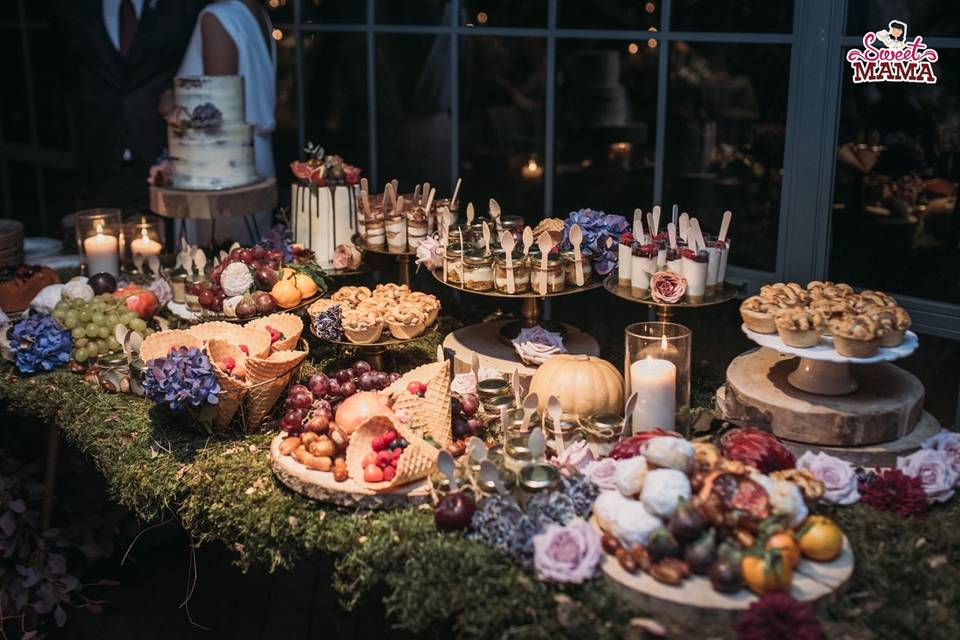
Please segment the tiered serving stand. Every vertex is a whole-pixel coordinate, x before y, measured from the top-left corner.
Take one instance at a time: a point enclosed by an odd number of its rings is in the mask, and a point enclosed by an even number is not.
[[[222,321],[236,323],[243,323],[271,314],[264,314],[246,318],[229,317],[223,314],[205,309],[198,312],[188,309],[185,304],[171,301],[167,305],[167,309],[176,316],[191,323],[214,321]],[[297,305],[286,309],[277,307],[272,313],[286,313],[297,314],[325,295],[322,291],[303,301]]]
[[[938,422],[923,410],[924,387],[914,375],[890,363],[913,354],[919,344],[916,334],[908,331],[903,344],[892,348],[880,348],[878,355],[867,358],[849,358],[836,353],[831,336],[823,336],[815,347],[795,348],[785,345],[777,334],[758,334],[743,325],[744,334],[761,346],[734,359],[727,369],[727,381],[716,393],[717,407],[726,418],[745,421],[767,428],[797,455],[809,450],[825,452],[863,466],[894,466],[897,458],[918,448],[921,441],[940,430]]]
[[[399,284],[404,284],[412,288],[413,281],[411,271],[412,259],[416,257],[416,252],[412,251],[396,252],[390,251],[386,248],[374,248],[366,244],[364,240],[358,238],[357,246],[366,252],[375,254],[392,256],[396,258],[398,265],[398,276]]]
[[[511,375],[516,371],[526,383],[537,369],[520,361],[510,341],[518,336],[522,328],[541,326],[550,331],[560,333],[564,336],[564,345],[570,354],[599,356],[599,344],[592,336],[571,325],[552,322],[541,318],[542,302],[547,299],[578,294],[599,288],[603,284],[597,280],[588,281],[583,286],[545,295],[534,292],[518,294],[504,294],[496,291],[484,292],[474,291],[443,280],[442,274],[431,270],[431,274],[439,282],[457,291],[493,298],[522,301],[521,319],[479,323],[462,328],[447,335],[442,346],[456,352],[456,367],[458,372],[469,371],[474,354],[479,358],[481,367],[490,367],[505,375]]]
[[[673,303],[666,303],[654,300],[648,294],[643,297],[638,297],[632,294],[630,286],[620,286],[617,269],[604,278],[603,286],[607,291],[620,298],[652,307],[656,309],[657,317],[660,322],[671,322],[675,309],[698,308],[716,305],[733,299],[739,294],[739,288],[727,283],[723,283],[722,287],[714,293],[707,295],[699,302],[690,302],[683,300]]]
[[[356,350],[357,357],[370,363],[372,367],[378,370],[386,369],[385,356],[392,348],[431,336],[437,330],[437,323],[432,324],[424,332],[415,338],[399,339],[392,337],[385,328],[380,340],[370,344],[360,344],[351,342],[345,339],[333,341],[325,340],[324,341],[342,348],[352,348]],[[313,324],[312,319],[308,319],[311,334],[319,340],[323,340],[317,336],[316,329]]]

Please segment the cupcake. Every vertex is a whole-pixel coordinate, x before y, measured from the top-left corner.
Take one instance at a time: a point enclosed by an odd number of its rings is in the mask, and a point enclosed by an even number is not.
[[[896,347],[904,342],[906,331],[911,326],[911,319],[908,313],[902,307],[884,307],[867,307],[864,312],[876,321],[879,346],[884,347]]]
[[[412,304],[400,304],[390,309],[384,318],[391,335],[395,338],[400,340],[414,338],[420,335],[427,326],[427,317],[420,308]]]
[[[830,320],[828,325],[833,337],[836,350],[841,356],[863,358],[877,355],[879,348],[879,341],[877,337],[877,322],[868,315],[860,314],[858,315],[849,315]]]
[[[775,314],[775,324],[779,335],[784,344],[791,347],[804,348],[813,347],[818,343],[822,327],[824,323],[823,317],[819,313],[802,308],[791,308],[781,310]]]
[[[777,332],[773,315],[784,308],[777,301],[757,296],[751,296],[743,301],[740,307],[741,316],[747,328],[758,333],[772,334]]]
[[[380,339],[384,325],[382,317],[379,312],[369,308],[365,310],[352,309],[345,311],[342,316],[341,325],[344,333],[349,341],[356,344],[371,344],[376,342]]]

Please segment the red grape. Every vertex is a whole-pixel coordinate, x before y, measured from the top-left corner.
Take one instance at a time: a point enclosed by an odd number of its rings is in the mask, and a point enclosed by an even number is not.
[[[356,384],[353,382],[348,380],[340,385],[340,389],[341,395],[345,398],[349,397],[355,394],[357,390]]]
[[[327,394],[329,387],[329,380],[324,374],[314,374],[309,381],[309,388],[316,396],[322,396]]]
[[[288,397],[298,393],[302,393],[309,392],[309,390],[306,385],[300,384],[295,384],[290,387],[288,391]]]
[[[341,369],[336,372],[335,376],[337,381],[342,384],[351,380],[353,376],[349,369]]]
[[[470,417],[476,414],[479,408],[479,400],[476,394],[472,394],[468,393],[463,395],[460,399],[461,411],[465,416]]]
[[[375,380],[373,375],[369,372],[365,372],[360,375],[358,383],[360,389],[366,391],[372,391],[375,387]]]
[[[240,251],[239,257],[240,261],[247,265],[251,265],[254,259],[253,252],[249,249],[244,249]]]
[[[354,377],[358,377],[365,373],[370,372],[372,369],[371,365],[367,362],[362,360],[358,360],[351,365],[351,370]]]
[[[259,260],[264,258],[266,254],[266,251],[264,247],[260,245],[254,245],[251,250],[253,256],[255,260]]]
[[[385,389],[390,383],[390,378],[386,373],[382,372],[377,372],[373,374],[375,386],[379,389]]]
[[[389,381],[390,383],[394,382],[399,379],[400,379],[401,375],[401,374],[397,372],[393,372],[388,374]]]
[[[454,438],[458,439],[462,439],[470,435],[471,431],[468,421],[460,417],[455,417],[452,422],[452,433]]]
[[[476,418],[471,418],[466,421],[471,434],[475,436],[481,436],[483,429],[483,422]]]
[[[241,254],[243,250],[239,247],[232,249],[229,254],[229,258],[234,261],[239,261],[241,258]]]
[[[313,398],[309,392],[298,392],[290,396],[290,403],[293,408],[307,410],[312,406]]]
[[[340,382],[336,380],[330,380],[328,384],[328,390],[327,395],[332,398],[336,398],[342,395]]]
[[[216,294],[212,290],[208,288],[201,291],[198,295],[198,300],[201,306],[208,308],[212,307],[216,300]]]

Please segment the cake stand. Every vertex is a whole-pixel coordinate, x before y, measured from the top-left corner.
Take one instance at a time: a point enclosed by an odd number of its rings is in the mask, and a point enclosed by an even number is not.
[[[317,294],[307,299],[302,300],[299,304],[286,309],[278,307],[272,312],[265,314],[259,314],[245,318],[229,317],[224,314],[204,309],[198,312],[190,310],[184,303],[168,302],[166,306],[168,310],[176,316],[191,323],[214,321],[222,321],[236,323],[244,323],[274,313],[288,313],[295,314],[305,309],[322,297],[324,293],[319,291]]]
[[[416,251],[410,251],[398,252],[390,251],[386,248],[375,248],[368,245],[363,240],[359,240],[357,246],[365,251],[376,254],[394,256],[398,264],[398,276],[399,284],[406,284],[409,288],[412,284],[411,268],[412,258],[416,257]]]
[[[566,330],[565,325],[541,318],[542,302],[546,299],[572,295],[596,289],[603,284],[597,280],[588,280],[582,287],[567,288],[559,292],[543,294],[532,291],[525,293],[507,294],[496,291],[475,291],[456,284],[444,281],[442,274],[437,271],[430,270],[431,275],[439,282],[455,290],[487,297],[522,301],[521,320],[506,322],[499,331],[499,336],[502,341],[509,345],[512,340],[517,337],[522,329],[540,326],[549,331],[566,336]]]
[[[214,190],[199,190],[183,189],[166,186],[150,186],[149,191],[149,205],[152,212],[164,217],[182,219],[208,220],[212,223],[211,238],[214,237],[216,221],[221,218],[243,217],[266,211],[272,211],[277,205],[277,185],[275,177],[264,177],[253,183],[236,187]],[[248,228],[252,238],[256,236],[252,230]]]
[[[374,369],[385,370],[384,356],[386,352],[392,348],[429,337],[435,332],[438,326],[436,321],[428,327],[418,336],[414,338],[402,339],[394,338],[384,326],[384,332],[379,341],[369,344],[360,344],[351,342],[345,339],[341,340],[326,340],[318,336],[311,318],[310,325],[310,333],[319,340],[345,348],[352,348],[356,349],[360,358],[366,360]]]
[[[638,297],[632,294],[630,286],[620,286],[618,274],[615,269],[603,280],[603,287],[609,292],[623,299],[633,302],[639,303],[656,308],[658,322],[672,322],[674,309],[697,308],[716,305],[734,299],[739,293],[741,289],[725,282],[718,291],[706,296],[699,302],[689,302],[685,300],[674,303],[666,303],[654,300],[648,294],[644,297]]]

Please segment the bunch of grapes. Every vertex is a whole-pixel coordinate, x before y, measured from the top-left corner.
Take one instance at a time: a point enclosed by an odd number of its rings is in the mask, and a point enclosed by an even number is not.
[[[115,326],[122,325],[144,338],[154,332],[137,313],[127,308],[122,300],[115,297],[108,293],[103,293],[88,301],[80,299],[61,300],[55,307],[51,315],[71,331],[75,347],[72,356],[76,362],[83,363],[90,359],[95,359],[99,356],[119,351],[121,347],[115,336]]]
[[[482,437],[483,423],[477,416],[480,405],[478,395],[471,393],[461,395],[454,393],[452,399],[452,433],[454,438],[459,440],[474,436]]]
[[[199,303],[206,309],[218,312],[222,311],[225,295],[221,287],[220,279],[224,268],[234,262],[241,262],[254,270],[254,277],[258,290],[268,292],[278,280],[282,252],[272,249],[268,249],[260,245],[255,245],[250,248],[235,247],[227,257],[213,268],[210,274],[209,282],[202,282],[192,285],[191,293],[198,296]],[[257,311],[264,313],[270,313],[275,309],[269,308],[260,308],[261,304],[259,299]],[[264,298],[262,305],[273,304],[272,298]]]

